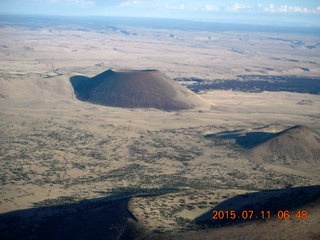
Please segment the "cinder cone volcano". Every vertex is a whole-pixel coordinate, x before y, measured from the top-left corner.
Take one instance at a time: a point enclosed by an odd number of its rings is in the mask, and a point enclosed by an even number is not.
[[[273,137],[267,141],[251,149],[248,153],[252,158],[266,162],[289,163],[293,161],[300,161],[312,163],[319,163],[320,159],[320,134],[305,126],[298,125],[291,128],[285,130],[277,134]]]
[[[80,100],[102,105],[117,107],[132,108],[155,108],[168,111],[187,109],[199,106],[206,104],[204,100],[197,95],[156,70],[143,70],[115,71],[110,69],[102,73],[91,78],[75,76],[71,78],[71,81],[77,98]]]

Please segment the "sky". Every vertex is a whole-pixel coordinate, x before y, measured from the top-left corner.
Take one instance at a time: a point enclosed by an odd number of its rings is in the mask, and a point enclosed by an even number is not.
[[[241,22],[263,24],[269,23],[281,25],[287,24],[302,25],[315,25],[320,26],[320,0],[217,0],[0,0],[0,12],[3,13],[49,15],[80,16],[113,16],[146,17],[173,18],[203,21],[230,22]]]

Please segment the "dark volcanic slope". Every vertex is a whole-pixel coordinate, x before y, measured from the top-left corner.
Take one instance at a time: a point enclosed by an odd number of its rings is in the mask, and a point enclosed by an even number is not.
[[[163,75],[157,70],[118,71],[114,71],[110,69],[92,78],[80,77],[72,77],[71,80],[76,96],[80,100],[102,105],[117,107],[134,108],[155,108],[165,110],[175,110],[186,109],[202,105],[205,103],[201,98],[184,87],[167,77]]]
[[[277,134],[273,137],[265,142],[251,149],[248,153],[252,158],[266,162],[278,161],[280,163],[289,163],[292,161],[302,161],[310,163],[319,163],[320,159],[320,134],[316,132],[305,126],[298,125],[283,131]]]

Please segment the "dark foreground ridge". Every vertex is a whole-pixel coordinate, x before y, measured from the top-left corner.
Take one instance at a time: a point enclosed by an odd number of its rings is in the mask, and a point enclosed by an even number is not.
[[[14,211],[0,215],[0,240],[32,239],[36,240],[40,239],[55,240],[73,239],[84,240],[90,239],[127,240],[174,240],[183,239],[187,240],[202,239],[215,239],[216,234],[215,229],[226,225],[263,220],[259,215],[259,218],[230,220],[224,219],[216,221],[212,219],[212,210],[193,220],[197,228],[193,230],[187,229],[178,233],[172,233],[168,232],[160,233],[152,232],[140,225],[136,218],[128,211],[128,204],[130,197],[125,196],[114,200],[106,198],[100,198],[68,203],[67,197],[59,200],[66,203],[55,205],[46,206]],[[236,210],[237,214],[249,209],[254,210],[258,215],[262,211],[271,210],[271,219],[274,219],[278,210],[289,210],[302,209],[309,210],[308,205],[318,204],[317,202],[320,198],[320,185],[315,186],[301,187],[284,189],[255,192],[236,196],[225,201],[216,206],[213,210]],[[223,239],[240,239],[235,237]],[[205,227],[205,232],[199,231]]]
[[[103,192],[111,195],[106,197],[87,199],[80,201],[68,196],[64,196],[54,199],[49,199],[35,203],[33,208],[13,211],[8,213],[0,214],[0,240],[18,240],[27,239],[40,240],[44,239],[49,240],[67,240],[71,239],[84,240],[94,239],[97,240],[113,240],[154,239],[153,234],[139,224],[138,220],[128,209],[129,200],[133,197],[146,197],[155,196],[177,191],[179,190],[175,188],[135,188],[128,187],[124,188],[117,188],[109,192]]]
[[[288,210],[290,214],[290,210],[293,214],[296,211],[292,211],[300,208],[300,207],[312,202],[319,200],[320,196],[320,188],[319,184],[314,186],[290,188],[277,190],[269,190],[239,195],[222,202],[213,209],[205,213],[194,220],[198,224],[204,227],[220,227],[237,224],[244,222],[259,221],[269,219],[265,213],[270,210],[270,219],[277,219],[279,211]],[[220,211],[225,211],[234,210],[237,216],[235,219],[224,217],[213,219],[213,210]],[[252,210],[253,212],[252,216],[245,214]],[[279,218],[283,217],[280,213]],[[263,215],[261,215],[261,211],[263,211]],[[291,219],[295,217],[291,217]]]
[[[95,199],[83,201],[78,203],[74,203],[48,207],[42,207],[20,210],[0,215],[0,233],[1,239],[77,239],[107,239],[107,235],[115,239],[118,235],[130,230],[129,223],[136,221],[127,209],[128,198],[124,199],[110,202],[103,199]]]
[[[179,84],[162,74],[156,70],[128,70],[115,71],[110,69],[91,78],[80,76],[74,76],[70,78],[76,97],[80,100],[96,104],[115,107],[132,108],[154,108],[169,111],[188,109],[204,104],[204,101],[198,96]]]

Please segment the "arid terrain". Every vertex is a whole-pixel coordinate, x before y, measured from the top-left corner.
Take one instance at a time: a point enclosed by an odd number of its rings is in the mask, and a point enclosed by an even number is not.
[[[156,69],[171,79],[194,78],[210,80],[237,79],[241,75],[277,76],[292,78],[309,78],[320,82],[320,50],[319,33],[281,32],[228,29],[211,30],[203,28],[193,30],[125,25],[116,21],[92,28],[77,22],[63,24],[26,22],[19,24],[2,16],[0,24],[0,182],[0,234],[6,239],[22,239],[26,232],[35,239],[56,239],[62,236],[62,225],[66,227],[65,240],[81,227],[78,239],[90,239],[90,232],[95,232],[94,239],[140,239],[177,239],[209,239],[213,236],[229,239],[288,239],[319,239],[320,156],[312,155],[312,160],[302,155],[293,161],[264,161],[247,153],[251,145],[245,145],[227,134],[241,132],[242,136],[252,136],[256,133],[263,133],[266,137],[298,125],[303,125],[316,135],[302,134],[303,151],[315,148],[313,153],[319,153],[320,113],[320,95],[306,92],[283,91],[263,91],[201,90],[197,92],[206,104],[189,109],[165,111],[153,108],[124,108],[98,105],[78,100],[70,81],[74,76],[93,77],[109,69],[126,69],[135,70]],[[254,222],[248,221],[229,226],[213,227],[198,225],[194,220],[228,200],[243,194],[277,190],[290,191],[296,187],[316,186],[311,191],[308,187],[303,193],[309,196],[306,202],[288,204],[289,211],[308,210],[308,219],[297,219],[293,214],[290,220],[278,220],[273,213],[272,219]],[[261,210],[267,211],[268,201],[274,202],[277,194],[266,194]],[[94,215],[107,221],[87,225],[85,219],[95,219]],[[79,223],[74,225],[74,219],[83,219]],[[280,197],[277,202],[284,207]],[[186,86],[193,83],[181,82]]]

